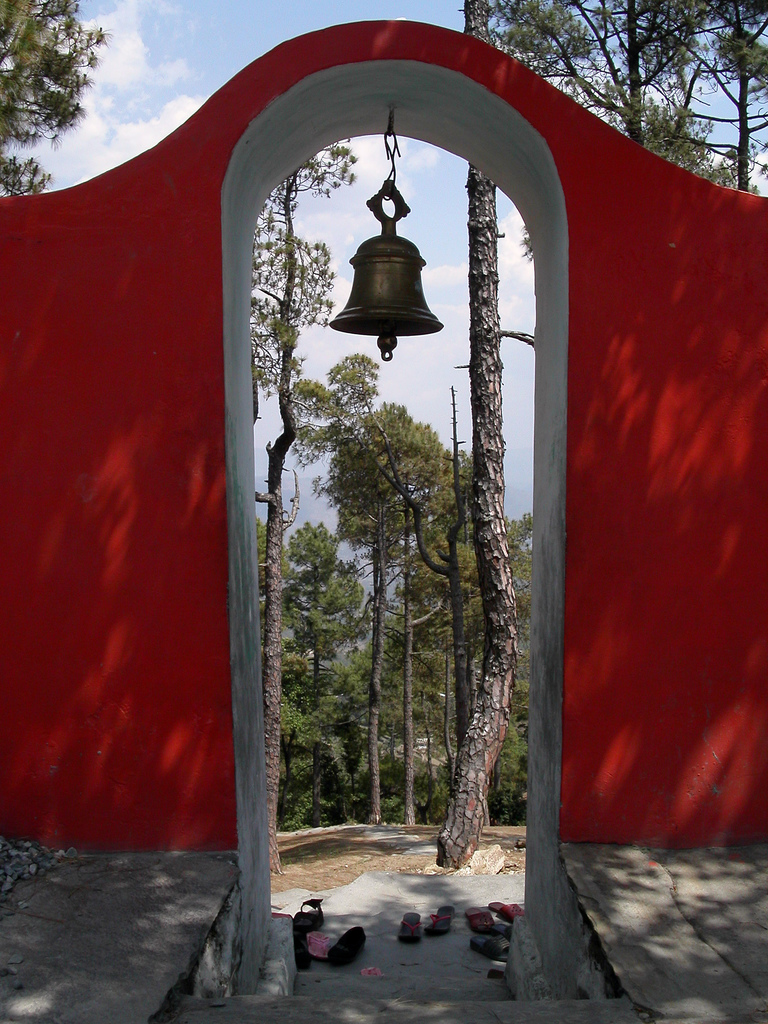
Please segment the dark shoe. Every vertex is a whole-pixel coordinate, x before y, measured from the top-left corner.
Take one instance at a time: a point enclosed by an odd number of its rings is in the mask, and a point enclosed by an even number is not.
[[[506,961],[509,953],[509,940],[499,935],[490,935],[486,937],[475,936],[471,938],[470,943],[471,948],[492,960],[501,961]]]
[[[431,914],[431,923],[425,927],[424,931],[426,935],[434,936],[447,933],[450,929],[452,919],[454,915],[455,911],[453,906],[448,905],[439,908],[436,914]]]
[[[306,936],[300,933],[294,933],[294,947],[295,959],[297,968],[301,970],[308,969],[311,964],[311,958],[308,947]]]
[[[420,915],[416,913],[406,913],[403,917],[397,937],[401,941],[410,943],[421,940],[421,932]]]
[[[343,965],[352,962],[361,950],[365,942],[365,934],[363,928],[359,926],[355,926],[347,931],[328,952],[328,961],[335,965]]]
[[[294,933],[306,934],[311,931],[318,930],[322,925],[324,918],[323,912],[321,906],[322,898],[312,898],[304,902],[299,913],[294,916],[293,921],[293,929]],[[306,906],[309,906],[311,910],[305,911]]]

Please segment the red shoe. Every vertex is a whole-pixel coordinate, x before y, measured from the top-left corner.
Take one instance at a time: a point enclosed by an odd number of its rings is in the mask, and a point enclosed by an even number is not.
[[[511,922],[517,917],[524,916],[524,909],[515,903],[509,904],[503,904],[499,902],[494,902],[488,905],[489,909]]]
[[[470,927],[474,932],[487,933],[491,931],[494,925],[494,920],[489,910],[473,907],[466,909],[465,913]]]

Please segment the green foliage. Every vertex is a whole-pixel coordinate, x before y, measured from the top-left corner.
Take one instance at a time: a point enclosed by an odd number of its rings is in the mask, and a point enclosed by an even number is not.
[[[331,294],[334,277],[330,251],[324,242],[303,239],[294,232],[294,218],[302,195],[327,197],[336,189],[354,181],[353,166],[357,159],[348,146],[337,144],[312,157],[271,193],[258,219],[254,240],[251,315],[252,369],[254,381],[254,416],[258,416],[258,396],[260,392],[267,398],[293,388],[300,375],[300,362],[293,357],[299,335],[311,325],[327,325],[333,308]]]
[[[743,190],[750,190],[750,175],[758,163],[758,155],[768,147],[768,48],[764,40],[768,31],[768,3],[764,0],[715,0],[707,5],[708,16],[705,31],[697,41],[695,56],[701,67],[703,76],[713,91],[726,98],[732,108],[731,117],[709,119],[735,129],[737,142],[708,140],[709,149],[724,156],[724,166],[730,169],[734,185]],[[765,172],[768,168],[764,163],[760,168]]]
[[[56,141],[83,116],[81,96],[90,83],[89,73],[98,63],[98,50],[107,40],[101,29],[86,29],[78,19],[79,0],[0,0],[0,195],[15,195],[41,192],[51,180],[34,158],[22,159],[11,150],[29,146],[43,139]]]
[[[360,612],[363,599],[363,589],[356,577],[354,566],[338,558],[339,542],[322,523],[316,526],[305,524],[292,535],[287,548],[288,570],[285,576],[284,595],[285,623],[292,630],[294,642],[298,648],[306,652],[312,651],[321,663],[334,655],[339,648],[350,643],[359,636],[361,623]]]
[[[290,798],[283,828],[305,816],[304,826],[312,823],[311,791],[312,780],[310,752],[316,743],[321,743],[321,823],[334,824],[346,819],[349,797],[354,795],[355,776],[361,754],[355,723],[356,685],[350,685],[352,701],[341,694],[339,689],[349,682],[354,670],[337,665],[334,659],[359,638],[363,622],[362,609],[363,591],[352,566],[338,558],[338,540],[322,525],[307,524],[295,532],[288,543],[284,590],[284,620],[292,635],[284,640],[282,678],[281,728],[283,761],[290,749],[293,775],[289,789]],[[296,787],[309,785],[309,803],[301,799]]]
[[[344,358],[329,373],[327,383],[301,382],[302,402],[312,415],[300,432],[301,460],[308,464],[324,456],[329,468],[327,479],[315,485],[332,501],[339,515],[339,535],[365,556],[372,552],[371,528],[381,504],[386,505],[389,565],[399,573],[403,556],[404,501],[379,469],[389,467],[385,438],[408,490],[421,505],[425,544],[436,560],[447,550],[447,531],[455,519],[452,467],[448,453],[431,427],[415,422],[402,405],[378,402],[378,365],[358,354]],[[454,690],[451,615],[446,578],[429,570],[412,553],[410,601],[414,619],[413,688],[415,803],[419,818],[434,823],[442,822],[450,792],[444,737],[445,693]],[[370,642],[329,663],[324,685],[325,701],[320,716],[324,753],[333,782],[323,800],[321,819],[330,821],[343,803],[348,819],[365,820],[368,814],[367,733],[368,685],[372,653]],[[518,602],[520,660],[510,728],[498,767],[499,789],[494,798],[498,820],[524,820],[527,759],[527,728],[532,518],[508,522],[511,561]],[[401,823],[404,816],[403,687],[402,591],[397,581],[388,591],[388,613],[379,716],[380,785],[382,820]],[[482,656],[484,625],[470,526],[458,546],[468,647],[477,667]],[[300,588],[310,600],[285,607],[296,634],[292,642],[308,662],[313,644],[298,639],[311,631],[312,616],[324,599],[305,579]],[[471,476],[471,457],[463,456],[460,465],[460,487],[466,494]],[[306,547],[326,547],[329,535],[325,532]],[[455,753],[455,728],[452,720],[449,726]],[[295,562],[289,545],[289,562]]]
[[[580,0],[495,0],[495,40],[512,55],[555,84],[638,143],[700,175],[721,181],[729,179],[729,171],[714,161],[706,142],[713,124],[706,116],[696,115],[693,106],[697,79],[702,70],[695,55],[706,26],[708,6],[681,0],[601,0],[591,4]]]
[[[526,825],[527,797],[517,778],[512,784],[502,784],[498,790],[491,790],[488,797],[489,816],[492,823],[501,826]]]

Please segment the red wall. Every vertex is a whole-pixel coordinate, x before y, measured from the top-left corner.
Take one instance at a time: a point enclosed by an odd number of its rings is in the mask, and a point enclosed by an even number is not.
[[[602,182],[603,216],[590,204],[570,205],[572,303],[569,378],[565,699],[561,829],[563,838],[684,846],[765,840],[768,835],[768,575],[768,463],[764,449],[768,427],[768,201],[715,188],[644,154],[632,153],[637,171],[629,188],[615,172]]]
[[[461,71],[510,102],[547,139],[561,178],[568,213],[570,274],[565,675],[561,834],[564,839],[689,845],[768,838],[768,766],[764,743],[768,658],[767,548],[768,464],[759,447],[767,435],[768,202],[709,185],[647,154],[501,54],[453,32],[402,23],[346,25],[288,43],[249,66],[161,145],[110,173],[62,193],[0,201],[0,680],[4,739],[0,751],[0,832],[89,847],[226,847],[236,844],[228,637],[221,272],[221,186],[233,146],[263,105],[315,70],[363,60],[412,58]]]

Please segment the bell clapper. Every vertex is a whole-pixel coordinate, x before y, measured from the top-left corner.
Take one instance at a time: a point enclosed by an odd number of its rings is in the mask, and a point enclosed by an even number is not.
[[[393,351],[397,344],[397,337],[389,331],[380,335],[377,340],[377,344],[381,354],[382,360],[386,362],[392,360],[393,356]]]

